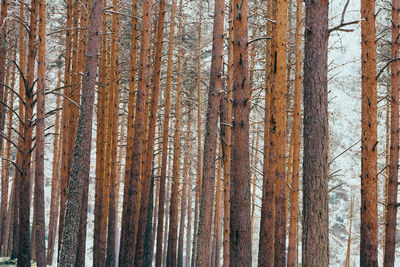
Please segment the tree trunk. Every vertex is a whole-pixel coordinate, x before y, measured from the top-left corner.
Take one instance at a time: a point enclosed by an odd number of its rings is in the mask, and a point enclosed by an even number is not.
[[[361,0],[361,28],[362,36],[361,49],[362,53],[361,57],[362,67],[362,111],[361,162],[361,203],[360,258],[360,266],[378,266],[378,242],[377,235],[378,225],[377,202],[377,104],[376,55],[375,24],[375,1]]]
[[[271,148],[274,158],[273,163],[270,167],[275,176],[275,253],[274,266],[285,266],[286,244],[286,171],[287,144],[286,141],[287,110],[287,83],[286,79],[287,75],[287,60],[286,41],[288,13],[288,5],[287,0],[282,0],[277,2],[277,15],[276,38],[276,59],[275,74],[276,79],[275,86],[272,91],[271,101],[272,113],[271,120],[276,123],[272,125],[271,138]]]
[[[301,94],[302,72],[301,68],[302,60],[302,7],[303,3],[302,0],[297,0],[296,21],[295,52],[296,63],[295,68],[294,100],[293,121],[293,172],[291,188],[290,217],[289,235],[288,254],[288,267],[298,267],[298,213],[299,205],[298,201],[299,183],[300,178],[299,173],[300,157],[301,139],[300,141],[301,123]]]
[[[399,144],[399,87],[400,85],[399,80],[400,62],[396,59],[391,66],[391,105],[391,121],[390,125],[391,129],[390,154],[389,175],[387,193],[388,191],[388,197],[386,219],[385,241],[384,260],[384,265],[389,267],[394,266],[395,258],[396,233],[397,213],[398,178]],[[399,18],[400,0],[393,0],[392,5],[392,58],[397,58],[399,55],[399,43],[398,39],[399,35]]]
[[[196,266],[203,267],[208,266],[211,249],[209,246],[209,241],[211,238],[211,232],[214,197],[215,177],[215,159],[217,152],[218,126],[218,113],[220,101],[220,95],[222,90],[222,74],[223,46],[224,18],[225,0],[215,1],[212,57],[210,73],[210,81],[208,95],[208,104],[206,122],[206,129],[204,145],[203,170],[202,185],[200,203],[197,245]]]
[[[165,5],[165,0],[161,0],[159,6],[159,10],[157,26],[156,48],[154,62],[154,67],[152,81],[152,94],[150,112],[148,136],[147,137],[148,141],[147,144],[146,155],[143,168],[144,168],[144,175],[142,179],[142,184],[140,212],[139,218],[137,242],[135,261],[139,267],[143,261],[143,254],[148,252],[144,252],[145,231],[146,227],[148,203],[149,203],[150,183],[152,172],[155,136],[157,112],[158,110],[158,103],[161,71],[162,53],[164,33]]]
[[[78,123],[78,128],[69,185],[68,200],[66,210],[65,223],[61,242],[60,257],[60,266],[70,266],[75,265],[76,259],[76,253],[78,245],[78,238],[81,207],[85,180],[89,179],[90,159],[92,128],[93,109],[96,80],[100,46],[100,29],[102,18],[103,1],[94,0],[92,11],[90,16],[89,37],[86,59],[86,65],[83,80],[83,84],[81,110]]]
[[[95,195],[94,225],[93,248],[93,267],[101,267],[105,265],[106,243],[106,225],[104,225],[104,221],[107,217],[108,207],[105,196],[109,196],[107,194],[105,183],[106,157],[106,151],[105,147],[106,143],[106,111],[107,107],[106,103],[107,87],[108,82],[107,78],[108,76],[106,71],[107,67],[107,50],[108,46],[107,39],[107,35],[102,36],[101,44],[99,76],[99,82],[100,86],[98,91],[97,112],[97,126],[96,149],[96,172]],[[106,16],[103,16],[102,21],[102,32],[106,32]]]
[[[197,241],[199,210],[199,206],[202,184],[201,180],[202,178],[202,154],[201,143],[202,135],[201,128],[202,130],[201,117],[201,39],[202,17],[202,4],[201,0],[198,4],[200,8],[199,9],[199,19],[198,26],[197,45],[197,79],[196,83],[197,91],[197,141],[197,167],[196,182],[195,205],[194,224],[193,239],[192,252],[191,267],[194,267],[196,262],[197,248]]]
[[[136,100],[136,114],[134,126],[133,146],[130,169],[130,177],[125,186],[129,188],[125,191],[123,205],[123,209],[121,229],[121,239],[119,259],[119,266],[130,266],[134,264],[134,259],[136,243],[137,229],[137,212],[136,207],[140,200],[138,193],[138,186],[140,181],[141,167],[141,160],[142,144],[144,136],[144,122],[146,85],[148,78],[148,70],[147,66],[148,62],[148,57],[150,50],[150,38],[151,16],[151,0],[145,0],[142,4],[142,20],[141,37],[142,35],[139,68],[139,78],[137,95]]]
[[[350,267],[350,263],[351,243],[352,224],[353,220],[353,214],[354,202],[353,195],[351,195],[351,199],[350,214],[350,219],[349,232],[347,246],[346,259],[345,263],[345,267]]]
[[[189,191],[190,187],[189,183],[190,175],[189,170],[190,172],[191,158],[191,137],[192,139],[191,130],[191,112],[190,107],[187,108],[188,115],[186,123],[187,123],[186,130],[186,135],[185,139],[184,152],[183,175],[182,186],[181,207],[180,222],[179,232],[178,255],[178,267],[184,267],[183,261],[184,257],[184,231],[185,225],[188,227],[188,224],[185,224],[186,214],[189,208],[187,200],[190,193]],[[190,253],[190,250],[186,246],[186,253]],[[189,221],[190,214],[187,214]]]
[[[222,145],[220,142],[219,147],[218,159],[217,176],[216,192],[215,203],[215,223],[214,228],[215,236],[215,240],[214,244],[215,248],[214,250],[215,256],[212,260],[213,262],[212,261],[213,266],[218,267],[220,266],[221,234],[221,217],[222,207],[221,202],[222,198],[221,196],[222,182],[221,178],[222,174]]]
[[[44,142],[45,120],[45,100],[46,78],[46,0],[39,0],[39,33],[38,56],[38,74],[37,101],[36,137],[35,173],[34,210],[35,223],[34,228],[36,232],[36,258],[37,266],[44,267],[46,266],[46,256],[45,233],[45,218],[44,195]]]
[[[302,250],[302,265],[307,266],[328,266],[328,260],[329,251],[328,247],[329,237],[328,225],[329,220],[328,215],[328,165],[329,149],[328,144],[329,132],[328,127],[327,94],[327,63],[328,41],[328,0],[316,2],[311,0],[306,0],[306,4],[304,64],[304,79],[303,83],[304,89],[304,131],[303,182],[303,218],[302,247],[308,249]]]
[[[222,121],[226,124],[220,129],[224,129],[222,137],[226,140],[225,141],[221,141],[223,146],[222,148],[223,158],[223,177],[224,199],[223,240],[223,266],[225,267],[229,266],[230,256],[230,197],[231,171],[231,135],[232,127],[231,129],[232,121],[232,98],[233,76],[233,15],[232,0],[230,0],[228,31],[228,65],[227,90],[225,99],[222,100],[226,102],[226,112],[220,112],[220,116],[224,114]]]
[[[6,99],[6,92],[4,84],[4,80],[7,69],[6,64],[6,56],[8,48],[7,47],[7,24],[9,18],[7,18],[8,14],[8,0],[1,0],[0,21],[0,77],[0,98],[2,101]],[[0,104],[0,132],[3,133],[5,124],[5,116],[7,112],[6,107],[2,104]],[[3,138],[4,137],[0,136],[0,155],[2,154],[3,142]]]
[[[25,92],[25,113],[23,129],[23,144],[21,149],[22,151],[22,160],[19,193],[19,219],[18,230],[19,234],[18,241],[18,257],[17,266],[21,267],[30,265],[31,256],[30,239],[30,214],[31,192],[31,159],[33,120],[33,106],[34,108],[33,90],[35,78],[34,76],[35,72],[36,47],[38,7],[38,3],[37,0],[32,0],[30,11],[30,20],[28,50],[28,59],[26,68],[25,77],[19,77],[26,79]]]
[[[230,266],[250,266],[252,262],[250,227],[250,182],[248,178],[250,177],[249,154],[249,129],[250,97],[248,73],[249,64],[248,59],[248,0],[234,0],[233,43],[233,70],[234,74],[233,81],[233,116],[234,114],[232,133],[231,196],[231,204],[230,211],[231,215],[230,226],[231,230],[230,237]]]
[[[164,116],[163,123],[162,146],[162,155],[161,170],[160,179],[159,202],[158,214],[157,235],[156,258],[156,262],[155,266],[158,267],[162,266],[163,250],[164,216],[165,195],[169,192],[165,190],[167,171],[168,147],[169,120],[170,116],[170,94],[172,81],[172,77],[173,61],[172,61],[174,41],[175,15],[176,1],[172,0],[171,14],[170,18],[169,39],[168,51],[167,66],[167,78],[165,92],[165,97]],[[166,213],[165,217],[167,217]]]
[[[9,203],[8,199],[9,195],[10,166],[10,162],[4,160],[2,163],[3,170],[2,175],[2,181],[1,185],[2,187],[1,194],[0,227],[0,256],[6,244],[5,240],[8,233],[7,229],[8,225],[7,221],[9,220],[8,211]],[[8,140],[12,140],[12,133],[13,113],[8,109],[8,119],[7,136]],[[10,87],[14,89],[15,81],[15,64],[9,63],[9,75],[11,75],[11,82]],[[11,143],[6,141],[4,154],[6,159],[11,160]],[[14,101],[14,93],[10,91],[10,100],[8,105],[13,109]],[[16,48],[15,46],[12,57],[14,61],[16,58]]]
[[[168,245],[166,266],[177,266],[177,250],[178,228],[178,219],[179,197],[180,160],[181,154],[181,117],[182,95],[183,95],[182,88],[182,63],[184,58],[183,41],[182,42],[183,34],[183,20],[182,13],[183,7],[182,0],[179,1],[179,15],[178,38],[177,78],[175,112],[175,130],[174,137],[173,156],[172,179],[171,193],[170,210],[170,218],[168,237]]]
[[[61,133],[60,130],[60,95],[57,95],[56,108],[55,131],[53,151],[52,179],[51,184],[51,198],[50,211],[49,226],[48,239],[47,256],[46,261],[47,265],[51,265],[53,261],[54,248],[55,242],[56,233],[58,216],[58,212],[59,188],[59,168],[60,148],[59,150]],[[57,88],[61,87],[61,72],[59,69],[57,83]]]
[[[62,111],[62,136],[61,141],[62,145],[61,154],[61,165],[60,188],[60,210],[58,236],[58,252],[57,263],[60,255],[61,239],[64,225],[65,211],[67,196],[67,190],[69,176],[68,173],[68,159],[69,155],[68,150],[69,145],[68,143],[69,113],[69,101],[67,98],[63,98]],[[64,85],[64,95],[70,98],[71,70],[71,49],[72,51],[71,42],[72,38],[71,35],[72,23],[72,0],[67,0],[66,3],[67,14],[66,19],[66,27],[67,29],[65,39],[66,44],[65,55]]]
[[[13,196],[14,202],[12,208],[13,208],[12,213],[13,217],[12,224],[10,231],[9,241],[12,242],[11,250],[11,254],[10,258],[13,259],[17,258],[18,252],[18,245],[19,235],[18,231],[19,227],[19,208],[20,204],[19,200],[21,177],[21,173],[17,168],[14,173],[14,189]],[[26,38],[24,25],[20,23],[19,32],[19,65],[21,70],[25,73],[26,67],[26,51],[25,38]],[[19,79],[19,92],[20,96],[19,107],[19,115],[21,119],[19,123],[18,130],[19,133],[23,133],[23,122],[25,119],[25,111],[24,107],[25,93],[25,85],[23,79]],[[17,151],[16,161],[16,165],[21,169],[22,153],[19,151]],[[24,19],[24,9],[25,7],[23,3],[20,3],[19,17]],[[23,143],[23,139],[21,135],[19,135],[18,140],[18,147],[22,149]]]
[[[265,72],[266,77],[265,81],[266,85],[265,94],[264,134],[263,177],[262,202],[261,215],[259,245],[259,251],[263,251],[265,253],[259,253],[258,258],[258,266],[265,266],[272,267],[274,264],[274,242],[275,238],[274,234],[275,224],[275,178],[272,172],[271,174],[270,160],[271,150],[270,148],[271,125],[274,121],[271,121],[271,101],[272,89],[274,85],[275,73],[274,75],[275,53],[275,38],[274,38],[266,44],[266,74]],[[267,16],[273,19],[276,17],[276,0],[269,0],[268,3]],[[267,34],[274,37],[276,32],[273,24],[267,21]]]

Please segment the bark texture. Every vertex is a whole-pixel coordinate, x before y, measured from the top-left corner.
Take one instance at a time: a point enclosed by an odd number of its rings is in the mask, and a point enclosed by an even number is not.
[[[218,130],[218,113],[220,101],[220,95],[222,91],[222,71],[223,49],[224,15],[225,0],[215,0],[214,15],[213,42],[210,75],[210,81],[208,95],[208,102],[206,122],[206,130],[204,144],[204,149],[202,177],[202,185],[200,201],[199,219],[197,245],[196,266],[200,266],[204,267],[209,265],[211,248],[210,244],[212,229],[212,219],[214,198],[215,176],[215,170],[217,150]]]
[[[64,227],[61,243],[60,256],[60,266],[71,266],[75,265],[76,259],[76,254],[78,247],[78,238],[81,208],[85,180],[89,179],[92,127],[93,109],[95,94],[95,90],[100,44],[100,29],[103,13],[103,1],[99,0],[94,0],[92,11],[90,17],[89,36],[88,47],[86,55],[86,65],[83,80],[83,84],[81,110],[78,123],[78,128],[69,184],[68,197]]]
[[[376,59],[377,55],[376,51],[375,22],[375,1],[361,0],[361,55],[362,75],[361,122],[362,126],[361,141],[361,203],[360,258],[360,266],[378,266],[378,221],[377,198],[377,101]]]
[[[329,240],[328,221],[328,156],[329,150],[328,143],[329,129],[328,131],[327,72],[328,32],[328,0],[317,1],[307,0],[306,4],[304,64],[304,79],[303,83],[304,89],[304,145],[303,168],[303,218],[302,247],[307,249],[302,250],[302,265],[307,266],[312,266],[327,267],[329,261],[328,257],[329,253],[328,244]]]
[[[248,0],[234,0],[233,17],[233,70],[234,74],[233,81],[233,113],[232,144],[231,186],[231,204],[230,211],[231,215],[230,226],[231,230],[230,237],[230,266],[250,266],[252,261],[250,227],[250,187],[249,136],[249,123],[250,101],[248,70],[249,66],[248,55]]]
[[[387,192],[386,221],[384,255],[384,266],[390,267],[394,266],[395,258],[396,234],[397,215],[398,181],[399,141],[399,101],[400,79],[399,73],[400,71],[400,62],[397,60],[391,64],[391,100],[390,104],[391,108],[390,119],[390,151],[389,174]],[[399,57],[399,33],[400,21],[399,16],[400,4],[400,0],[392,0],[392,49],[391,54],[393,59]]]

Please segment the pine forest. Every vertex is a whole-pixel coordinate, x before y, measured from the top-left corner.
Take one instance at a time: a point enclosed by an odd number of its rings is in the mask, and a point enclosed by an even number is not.
[[[399,173],[400,13],[400,0],[0,0],[0,266],[115,267],[145,266],[190,267],[296,267],[359,266],[364,267],[400,267],[400,233],[397,222]]]

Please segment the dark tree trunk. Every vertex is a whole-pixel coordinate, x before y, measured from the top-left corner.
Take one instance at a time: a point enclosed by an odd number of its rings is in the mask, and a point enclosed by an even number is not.
[[[302,247],[307,249],[302,249],[302,266],[314,266],[327,267],[329,251],[328,245],[329,239],[328,222],[328,144],[329,130],[328,132],[327,73],[328,33],[328,0],[317,1],[307,0],[306,2],[304,76],[304,138],[303,181],[303,218]]]
[[[233,69],[234,74],[233,81],[233,109],[232,148],[231,183],[231,203],[230,212],[231,216],[230,225],[231,230],[230,237],[230,266],[251,266],[252,260],[250,218],[250,184],[249,139],[249,128],[250,98],[248,69],[249,65],[248,56],[248,0],[234,0],[233,41]]]
[[[85,181],[89,179],[92,127],[93,109],[95,93],[95,89],[100,41],[100,29],[102,18],[103,1],[99,0],[94,0],[92,11],[90,16],[89,35],[88,46],[86,56],[86,66],[83,79],[81,110],[78,123],[78,128],[69,185],[68,202],[66,209],[66,213],[63,233],[61,242],[60,257],[60,266],[73,266],[76,261],[76,255],[78,244],[78,238],[81,208],[83,198]]]
[[[26,79],[25,92],[25,113],[23,129],[23,136],[24,138],[22,148],[22,161],[19,192],[19,221],[18,230],[19,234],[18,239],[18,257],[17,266],[21,267],[30,265],[31,255],[30,232],[30,213],[31,191],[31,159],[33,120],[33,106],[34,108],[33,90],[35,78],[34,76],[35,72],[36,47],[37,27],[37,14],[38,4],[37,0],[32,0],[30,11],[30,21],[29,36],[27,69],[26,67],[25,77],[19,77]]]
[[[139,200],[138,189],[140,180],[142,151],[145,125],[145,107],[146,87],[148,79],[148,63],[150,48],[151,9],[152,0],[144,0],[142,3],[142,23],[141,34],[142,38],[139,65],[139,77],[136,101],[136,114],[134,126],[133,147],[130,169],[130,177],[125,185],[127,188],[124,195],[122,220],[121,225],[121,239],[119,259],[119,266],[132,266],[134,263],[136,243],[137,233],[137,206]]]
[[[208,102],[206,122],[206,131],[205,135],[202,177],[202,185],[200,201],[199,218],[197,237],[197,245],[196,266],[204,267],[209,265],[211,248],[210,244],[212,229],[212,220],[214,197],[215,175],[215,160],[217,152],[218,128],[218,115],[220,100],[220,95],[222,91],[222,74],[223,52],[224,13],[225,5],[225,0],[215,0],[212,58],[210,73],[210,81],[208,95]]]

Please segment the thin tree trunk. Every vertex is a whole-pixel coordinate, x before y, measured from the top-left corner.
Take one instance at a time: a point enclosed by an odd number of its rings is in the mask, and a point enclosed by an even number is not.
[[[186,189],[188,190],[187,197],[187,226],[186,224],[187,229],[186,236],[186,252],[185,265],[183,266],[189,267],[191,262],[191,249],[192,239],[191,241],[192,233],[192,178],[191,171],[192,163],[191,161],[188,167],[189,167],[189,172],[187,184],[188,188]],[[190,159],[193,155],[192,154],[192,143],[190,143],[188,148],[187,154],[188,152]],[[189,111],[190,116],[189,117],[191,120],[191,111]]]
[[[219,143],[219,151],[218,155],[219,159],[218,158],[217,177],[216,192],[215,203],[215,223],[214,227],[215,235],[215,248],[214,250],[215,256],[212,260],[214,261],[213,265],[216,267],[220,267],[221,234],[221,217],[222,207],[221,203],[222,197],[221,198],[222,188],[222,159],[223,161],[222,154],[222,145],[223,144]]]
[[[83,84],[81,110],[78,123],[78,131],[76,137],[75,151],[74,152],[69,185],[68,202],[66,209],[65,223],[61,242],[60,257],[60,266],[70,266],[75,265],[76,259],[76,253],[78,245],[78,238],[82,197],[84,189],[85,180],[89,179],[90,159],[93,110],[96,80],[100,46],[100,29],[102,18],[103,1],[99,0],[94,0],[92,11],[90,16],[89,37],[88,46],[86,56],[86,65],[83,80]]]
[[[30,232],[30,216],[31,190],[31,156],[33,123],[32,119],[33,115],[33,96],[34,92],[33,90],[35,78],[34,76],[35,72],[36,47],[38,7],[38,3],[37,0],[32,0],[30,10],[30,20],[28,50],[28,57],[26,71],[24,74],[26,80],[25,93],[25,113],[23,129],[23,135],[24,139],[22,147],[22,159],[19,194],[19,219],[18,230],[19,234],[18,241],[18,257],[17,266],[21,267],[30,265],[31,255]]]
[[[222,78],[223,48],[224,17],[225,1],[223,0],[215,1],[214,12],[213,44],[210,74],[210,81],[208,95],[208,102],[206,122],[206,129],[204,145],[202,188],[201,190],[197,244],[196,266],[204,267],[209,265],[210,253],[209,241],[211,240],[212,224],[212,218],[214,198],[215,176],[215,159],[217,152],[218,126],[218,115],[220,100],[220,95],[222,90]]]
[[[86,252],[87,221],[88,199],[89,179],[85,179],[84,182],[83,189],[82,202],[80,216],[80,222],[78,240],[78,246],[75,267],[81,267],[85,266]],[[86,63],[86,59],[85,54],[87,49],[88,27],[88,17],[92,10],[92,0],[85,0],[80,3],[80,15],[81,13],[80,24],[81,32],[79,42],[79,51],[78,66],[80,70],[80,73],[84,73]]]
[[[259,250],[264,252],[258,254],[258,266],[265,266],[272,267],[274,264],[274,242],[275,238],[274,234],[275,224],[275,179],[274,175],[270,175],[272,170],[272,162],[270,162],[271,148],[270,150],[271,142],[271,114],[271,96],[275,77],[274,70],[275,58],[274,54],[275,46],[275,37],[269,42],[267,42],[265,51],[266,57],[265,73],[266,77],[265,81],[266,85],[265,94],[264,132],[263,178],[262,201],[259,244]],[[274,19],[276,15],[275,9],[276,5],[276,0],[269,0],[268,2],[267,17]],[[267,34],[274,37],[276,32],[273,23],[267,22]]]
[[[7,0],[1,0],[0,21],[0,41],[1,39],[0,48],[0,98],[2,101],[6,99],[7,92],[6,92],[4,84],[4,77],[5,79],[7,69],[6,64],[7,44],[6,39],[7,35],[8,9],[8,4],[9,4]],[[5,116],[7,112],[6,107],[2,104],[0,104],[0,130],[1,134],[4,130],[5,122]],[[0,155],[2,154],[3,142],[3,137],[0,136]]]
[[[167,191],[165,190],[167,171],[168,147],[169,120],[170,116],[170,95],[172,80],[172,73],[173,65],[172,58],[174,42],[175,14],[176,5],[176,1],[172,0],[171,14],[170,18],[169,39],[168,51],[167,66],[167,78],[165,92],[165,97],[164,116],[163,123],[162,146],[162,156],[161,169],[160,180],[159,203],[158,215],[157,234],[156,259],[155,267],[162,267],[163,251],[164,216],[167,217],[167,214],[164,214],[165,197]]]
[[[45,101],[46,79],[46,18],[47,14],[46,7],[46,0],[39,0],[39,29],[38,60],[38,74],[37,101],[36,138],[35,171],[34,212],[35,221],[34,230],[36,233],[36,258],[37,266],[42,267],[46,266],[46,256],[45,233],[45,218],[44,195],[44,142],[45,120]]]
[[[224,211],[223,228],[224,226],[223,235],[223,266],[225,267],[229,266],[230,256],[230,197],[231,171],[231,135],[232,127],[231,129],[232,119],[232,106],[233,90],[232,92],[233,84],[233,15],[232,0],[229,0],[229,7],[228,39],[228,70],[226,99],[222,99],[226,104],[226,111],[220,113],[220,117],[225,113],[221,120],[226,124],[220,129],[224,129],[222,137],[226,140],[225,141],[221,141],[223,146],[222,148],[223,154],[223,177],[224,199]]]
[[[190,173],[189,173],[191,162],[191,137],[192,139],[191,132],[191,114],[190,107],[187,109],[188,115],[186,123],[187,123],[186,128],[186,134],[184,148],[184,154],[183,173],[182,188],[181,205],[180,224],[179,231],[178,254],[178,267],[184,267],[183,261],[184,257],[184,230],[185,226],[186,214],[188,210],[188,205],[187,200],[189,193],[188,186],[190,190],[189,181]],[[186,247],[186,253],[189,253],[188,247]],[[188,218],[191,216],[188,214]]]
[[[304,131],[303,182],[303,217],[302,240],[302,247],[307,249],[302,249],[302,265],[307,266],[317,266],[324,267],[328,266],[329,257],[328,242],[329,233],[328,228],[329,223],[328,210],[328,166],[329,146],[328,141],[329,133],[328,128],[327,93],[327,63],[328,41],[328,0],[316,2],[311,0],[307,0],[306,2],[304,69],[304,79],[303,83],[304,89]]]
[[[286,179],[286,152],[287,148],[286,137],[287,115],[287,102],[286,98],[287,90],[287,62],[286,39],[287,33],[288,5],[287,0],[282,0],[277,2],[277,15],[276,38],[276,43],[277,47],[276,52],[276,82],[272,92],[271,105],[274,114],[271,117],[271,121],[274,120],[276,124],[272,125],[271,140],[271,147],[274,157],[274,164],[270,166],[275,175],[275,253],[274,266],[285,266],[286,246]]]
[[[105,239],[106,227],[103,222],[107,216],[106,212],[107,206],[104,197],[106,195],[105,184],[105,164],[106,152],[105,148],[106,142],[106,107],[107,109],[106,100],[107,89],[106,84],[108,83],[106,70],[107,68],[107,35],[102,36],[101,44],[99,76],[99,82],[100,86],[98,91],[97,112],[97,126],[96,149],[96,171],[95,194],[94,226],[93,247],[93,267],[102,267],[105,263]],[[102,31],[106,32],[106,16],[103,16],[102,21]]]
[[[256,195],[256,190],[257,178],[256,171],[252,172],[252,177],[251,181],[252,185],[251,212],[251,244],[253,245],[254,232],[255,216],[255,209],[256,203],[255,205]],[[254,152],[253,155],[252,162],[251,166],[256,169],[257,169],[258,157],[258,143],[259,145],[258,137],[258,133],[257,131],[255,138],[256,140],[255,147],[253,147]]]
[[[58,204],[59,179],[59,159],[60,155],[59,150],[61,132],[60,131],[60,95],[57,95],[56,105],[56,109],[55,130],[53,152],[52,179],[51,186],[51,199],[50,210],[49,227],[48,238],[47,257],[46,261],[47,265],[51,265],[53,261],[54,248],[55,242],[56,231],[58,215]],[[61,72],[59,69],[57,83],[57,88],[61,87]]]
[[[351,197],[350,215],[349,235],[348,237],[347,248],[346,256],[345,267],[350,267],[350,262],[351,244],[351,233],[352,229],[353,215],[353,211],[354,203],[353,194]]]
[[[139,267],[143,261],[143,254],[148,252],[144,251],[145,231],[146,227],[148,203],[149,203],[150,183],[152,172],[155,136],[157,112],[158,110],[158,103],[160,83],[163,44],[164,32],[165,8],[165,0],[161,0],[159,6],[159,10],[157,26],[156,48],[154,62],[154,67],[152,81],[152,94],[150,112],[148,136],[147,137],[148,141],[147,144],[146,155],[143,168],[144,168],[144,175],[142,179],[141,186],[142,186],[140,212],[139,218],[137,243],[135,261]]]
[[[148,62],[148,57],[150,50],[150,38],[151,16],[151,0],[145,0],[142,4],[142,16],[141,37],[142,35],[139,68],[139,78],[137,95],[136,100],[136,116],[134,125],[133,146],[130,169],[130,176],[128,182],[124,185],[129,188],[125,192],[128,194],[124,194],[123,209],[121,231],[121,239],[119,259],[119,266],[131,266],[134,264],[134,260],[137,232],[137,212],[136,207],[140,200],[138,189],[141,171],[142,144],[144,136],[144,115],[146,86],[148,78],[148,70],[147,66]]]
[[[168,183],[166,193],[166,202],[167,208],[166,206],[165,220],[166,222],[164,232],[164,240],[162,256],[162,266],[166,266],[167,253],[168,239],[169,219],[170,210],[171,190],[171,179],[168,179]],[[169,162],[169,164],[168,171],[170,175],[168,176],[171,177],[172,175],[172,160],[170,157]]]
[[[202,134],[201,130],[202,126],[201,121],[201,42],[202,8],[202,3],[203,2],[199,1],[199,20],[198,24],[197,47],[197,80],[196,82],[197,92],[197,136],[198,141],[197,162],[196,187],[195,202],[194,227],[192,253],[191,266],[194,267],[196,262],[197,248],[197,241],[199,210],[200,198],[201,194],[202,182],[201,183],[202,175],[202,153],[201,144]]]
[[[288,256],[288,267],[298,267],[298,213],[299,205],[298,201],[299,183],[300,178],[299,173],[300,157],[301,139],[300,141],[301,123],[301,94],[302,72],[301,68],[302,58],[302,7],[303,3],[302,0],[297,0],[296,21],[295,52],[296,63],[295,70],[294,99],[293,122],[293,172],[291,188],[290,217],[289,233]]]
[[[386,207],[387,211],[386,215],[385,234],[384,266],[390,267],[394,266],[395,258],[396,236],[397,212],[398,206],[397,202],[398,194],[398,178],[399,144],[399,94],[400,78],[399,74],[400,68],[400,62],[396,61],[392,62],[391,69],[391,103],[390,144],[390,154],[389,175],[387,191],[388,199]],[[392,0],[392,58],[397,58],[399,55],[399,40],[398,42],[400,22],[399,20],[400,0]]]
[[[181,139],[181,118],[182,96],[183,95],[182,88],[182,63],[184,58],[183,41],[182,42],[183,34],[183,0],[179,0],[179,14],[178,37],[177,78],[175,112],[175,125],[173,153],[172,182],[171,190],[170,213],[170,218],[168,238],[168,245],[166,266],[177,266],[177,250],[178,228],[178,219],[179,197],[179,179],[180,175]]]
[[[117,225],[116,221],[117,217],[117,203],[116,199],[118,194],[117,189],[117,166],[118,162],[117,157],[118,142],[119,100],[119,88],[120,90],[119,80],[120,76],[119,71],[119,49],[120,51],[119,42],[120,15],[114,14],[112,16],[111,54],[111,75],[110,90],[111,97],[110,101],[111,113],[111,122],[109,131],[110,137],[110,143],[111,147],[110,152],[110,160],[109,164],[111,165],[109,171],[110,184],[108,208],[108,221],[107,244],[106,260],[105,265],[108,266],[116,266],[116,239]],[[120,4],[115,0],[113,2],[114,10],[118,13]]]
[[[69,101],[64,97],[62,107],[62,132],[63,134],[61,140],[62,145],[61,154],[61,165],[60,188],[60,214],[59,218],[58,241],[58,250],[57,263],[60,255],[61,239],[64,225],[65,211],[67,196],[68,178],[69,180],[68,169],[68,159],[69,155],[68,150],[69,145],[68,143],[69,113]],[[66,44],[65,55],[64,85],[64,95],[70,98],[71,72],[71,51],[72,49],[71,44],[72,36],[71,38],[72,20],[72,0],[67,0],[66,3],[67,14],[66,19],[66,27],[67,29],[65,39]]]
[[[361,0],[361,28],[362,36],[361,49],[362,53],[361,57],[362,67],[362,109],[361,166],[361,209],[360,252],[360,266],[378,266],[378,240],[377,236],[378,224],[377,199],[377,91],[376,68],[376,51],[375,28],[375,1]],[[393,163],[396,167],[398,163]],[[396,103],[396,100],[391,103]]]
[[[0,226],[0,254],[2,250],[3,251],[6,244],[5,240],[8,233],[7,229],[8,225],[7,222],[9,219],[8,213],[9,201],[8,202],[9,194],[10,166],[10,162],[3,161],[2,164],[3,169],[2,176],[1,204],[0,219],[1,219]],[[13,112],[8,111],[8,115],[7,136],[8,140],[12,140],[12,130],[13,116]],[[11,82],[10,87],[14,89],[15,81],[15,65],[10,63],[9,64],[10,68],[9,72],[11,76]],[[5,148],[5,158],[11,161],[11,143],[6,141]],[[8,105],[13,109],[14,101],[14,93],[10,91],[10,100]],[[14,61],[16,57],[16,48],[14,48],[12,57]]]

